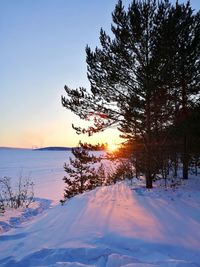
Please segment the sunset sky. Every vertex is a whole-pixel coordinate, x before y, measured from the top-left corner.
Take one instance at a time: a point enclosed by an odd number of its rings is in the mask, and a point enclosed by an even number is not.
[[[0,84],[0,146],[26,147],[63,146],[76,146],[79,140],[94,142],[102,142],[119,143],[118,134],[115,129],[111,129],[88,139],[84,136],[78,136],[71,127],[71,124],[80,125],[84,123],[79,121],[74,115],[62,107],[61,102],[61,95],[65,93],[63,88],[65,84],[71,87],[76,87],[81,86],[90,87],[87,79],[85,57],[85,48],[86,44],[93,48],[99,45],[99,31],[102,26],[108,33],[110,30],[111,16],[116,0],[28,0],[0,0],[0,53],[1,57],[0,64],[0,71],[1,75]],[[190,0],[194,9],[200,9],[200,0]],[[123,0],[125,4],[130,3],[130,0]]]

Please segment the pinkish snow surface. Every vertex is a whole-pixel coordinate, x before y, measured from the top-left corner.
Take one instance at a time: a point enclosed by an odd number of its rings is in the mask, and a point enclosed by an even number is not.
[[[167,192],[164,198],[143,189],[139,190],[131,190],[124,182],[116,185],[107,187],[99,188],[91,192],[78,196],[71,200],[64,206],[56,206],[50,209],[39,216],[34,221],[23,224],[21,228],[12,230],[0,236],[0,266],[101,266],[124,266],[128,267],[133,266],[200,266],[200,204],[197,191],[192,198],[190,193],[185,193],[175,194],[172,199]]]
[[[0,267],[26,267],[41,266],[62,267],[66,266],[77,267],[95,266],[100,267],[150,267],[154,266],[175,267],[185,267],[200,266],[200,178],[191,180],[186,185],[175,191],[156,188],[150,191],[137,184],[131,187],[125,183],[121,183],[111,186],[98,188],[90,192],[75,197],[63,206],[57,205],[50,207],[48,201],[42,212],[30,220],[26,220],[15,228],[0,235]],[[49,181],[46,175],[44,181]],[[45,199],[38,202],[45,203]],[[40,189],[40,197],[43,189]],[[54,165],[52,169],[58,167]]]

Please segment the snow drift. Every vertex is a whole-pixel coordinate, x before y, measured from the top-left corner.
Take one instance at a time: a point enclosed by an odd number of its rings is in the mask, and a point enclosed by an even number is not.
[[[173,193],[166,191],[162,191],[162,199],[160,190],[151,191],[141,188],[133,190],[123,182],[113,186],[98,188],[91,192],[76,197],[70,200],[66,205],[53,207],[39,216],[34,221],[24,224],[21,228],[12,230],[0,236],[0,266],[74,266],[97,266],[101,267],[106,266],[112,267],[124,266],[128,267],[135,266],[200,266],[200,198],[199,191],[194,191],[179,190]]]

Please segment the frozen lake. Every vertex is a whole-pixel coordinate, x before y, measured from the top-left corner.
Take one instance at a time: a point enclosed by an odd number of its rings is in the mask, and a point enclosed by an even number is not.
[[[64,177],[65,173],[63,168],[64,162],[68,162],[69,158],[72,154],[68,151],[45,151],[22,149],[0,149],[0,177],[6,176],[11,177],[13,182],[16,182],[21,174],[23,178],[29,177],[35,184],[34,188],[35,196],[38,197],[51,199],[56,201],[61,199],[63,195],[64,185],[62,178]]]

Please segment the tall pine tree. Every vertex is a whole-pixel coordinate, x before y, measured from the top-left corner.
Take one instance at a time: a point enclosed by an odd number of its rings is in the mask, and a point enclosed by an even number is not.
[[[186,62],[191,58],[191,63],[188,69],[192,68],[192,62],[198,65],[197,56],[199,59],[198,48],[192,49],[192,47],[196,42],[198,33],[197,26],[199,23],[199,19],[191,14],[189,4],[183,6],[177,3],[174,8],[167,0],[160,1],[152,0],[141,1],[135,0],[131,3],[126,11],[121,0],[119,0],[112,14],[113,23],[111,29],[113,34],[111,38],[102,28],[100,32],[100,39],[101,47],[92,51],[88,45],[86,48],[86,58],[88,70],[88,78],[90,82],[91,88],[90,92],[81,87],[77,89],[71,89],[65,85],[66,97],[62,97],[62,102],[63,106],[72,111],[82,119],[89,119],[93,120],[93,125],[85,130],[75,126],[77,132],[92,134],[103,130],[113,125],[117,125],[124,138],[135,141],[139,140],[140,144],[145,152],[144,165],[144,171],[146,178],[146,187],[151,189],[154,170],[154,153],[156,145],[162,141],[166,129],[173,123],[173,118],[175,102],[179,103],[180,91],[174,90],[179,86],[183,92],[183,87],[181,81],[181,63]],[[195,33],[195,42],[190,40],[191,38],[186,36],[187,32],[191,27]],[[195,53],[185,57],[185,61],[180,59],[181,53],[190,53]],[[186,40],[191,41],[188,48],[182,47],[181,43],[186,44]],[[186,83],[194,81],[194,75],[190,75]],[[183,34],[179,36],[178,30],[183,30]],[[197,75],[196,66],[192,73]],[[189,19],[183,17],[186,13]],[[180,110],[180,104],[178,104],[178,110]],[[175,87],[172,86],[176,83]]]
[[[183,174],[183,178],[186,179],[188,178],[189,150],[189,140],[187,132],[187,121],[190,115],[190,109],[194,107],[199,97],[200,89],[200,22],[199,17],[200,13],[194,14],[191,6],[189,1],[185,4],[180,4],[176,3],[175,7],[172,10],[172,16],[175,22],[174,24],[173,35],[176,45],[173,47],[175,48],[173,56],[174,62],[172,73],[174,73],[174,86],[172,91],[175,97],[174,98],[176,103],[174,112],[175,116],[175,123],[177,127],[181,128],[182,136],[182,148]]]

